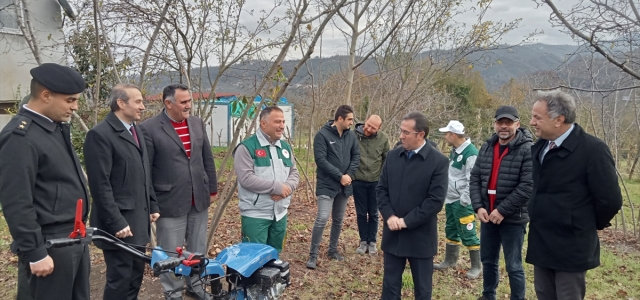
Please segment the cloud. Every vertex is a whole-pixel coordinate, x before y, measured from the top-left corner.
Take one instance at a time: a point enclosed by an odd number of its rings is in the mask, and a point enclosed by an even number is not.
[[[569,35],[560,31],[560,28],[552,27],[549,21],[551,10],[548,6],[544,5],[538,6],[533,0],[494,0],[486,16],[488,20],[508,22],[517,19],[521,19],[519,28],[505,35],[501,43],[508,44],[517,44],[525,37],[531,33],[536,32],[541,32],[534,37],[537,42],[548,44],[576,44]],[[577,0],[570,0],[568,1],[554,1],[555,5],[562,11],[566,11],[578,2]]]
[[[517,19],[521,19],[519,27],[505,35],[500,42],[504,44],[517,44],[533,32],[539,32],[534,37],[535,42],[550,44],[567,44],[572,45],[576,44],[568,34],[560,31],[561,28],[553,27],[549,21],[551,10],[547,5],[538,5],[532,0],[493,0],[491,7],[485,16],[485,20],[498,21],[506,23]],[[342,33],[334,26],[345,26],[339,21],[330,25],[326,28],[322,37],[322,41],[318,41],[312,57],[321,55],[325,57],[348,54],[347,47],[348,43]],[[241,22],[250,28],[255,28],[256,21],[255,17],[261,15],[260,10],[268,11],[274,7],[275,0],[253,0],[250,5],[245,6],[245,10],[254,10],[254,17],[249,16],[245,13]],[[466,23],[467,27],[476,21],[476,16],[470,12],[456,17],[455,22]],[[289,30],[287,22],[283,22],[274,28],[270,35],[260,34],[264,37],[274,37]],[[558,0],[554,2],[560,10],[567,11],[580,0]],[[287,59],[297,59],[303,56],[299,48],[297,50],[291,49]],[[476,4],[476,0],[465,1],[465,6],[469,8]],[[284,15],[285,6],[277,9],[274,15]],[[276,55],[280,49],[272,49],[268,54]]]

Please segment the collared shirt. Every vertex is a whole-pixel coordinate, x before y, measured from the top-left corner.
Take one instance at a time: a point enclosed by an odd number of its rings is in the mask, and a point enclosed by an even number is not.
[[[133,122],[132,124],[129,124],[124,121],[120,119],[119,119],[125,127],[128,132],[133,135],[132,131],[131,133],[131,127],[133,126]]]
[[[550,142],[554,142],[558,148],[573,130],[575,128],[575,124],[571,124],[573,125],[564,133],[556,139],[552,141],[550,140],[547,142],[545,146],[542,150],[540,154],[540,162],[542,162],[544,158],[544,157],[549,150],[549,146]]]
[[[180,123],[183,121],[177,121],[172,118],[171,117],[167,112],[166,109],[163,109],[163,111],[168,118],[172,121],[176,123]]]
[[[414,150],[407,150],[410,151],[414,151],[415,155],[416,154],[426,145],[426,140],[425,140],[422,145],[418,148]]]
[[[47,120],[53,123],[54,121],[47,117],[27,107],[26,103],[25,105],[23,105],[24,108],[29,111],[40,116],[41,116]]]
[[[276,146],[276,145],[280,147],[279,143],[278,145],[279,140],[273,141],[272,143],[271,138],[271,137],[263,131],[261,130],[263,129],[259,128],[256,130],[261,133],[266,140],[272,145]]]

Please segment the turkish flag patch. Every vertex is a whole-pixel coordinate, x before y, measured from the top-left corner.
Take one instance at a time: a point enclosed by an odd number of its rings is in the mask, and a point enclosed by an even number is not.
[[[256,157],[266,157],[267,155],[266,151],[262,149],[259,149],[255,150],[255,153]]]

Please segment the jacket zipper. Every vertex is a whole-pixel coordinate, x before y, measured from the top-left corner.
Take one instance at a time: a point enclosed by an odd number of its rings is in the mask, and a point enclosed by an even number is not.
[[[257,194],[255,201],[253,203],[254,207],[255,206],[258,200],[259,196],[259,194]]]

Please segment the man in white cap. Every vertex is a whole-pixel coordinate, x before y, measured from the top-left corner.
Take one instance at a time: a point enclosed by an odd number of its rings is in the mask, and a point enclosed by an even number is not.
[[[446,127],[438,129],[443,133],[447,144],[453,147],[450,153],[449,176],[448,190],[445,200],[446,222],[445,230],[446,236],[446,246],[445,259],[442,263],[434,265],[434,269],[443,269],[456,266],[458,258],[460,245],[464,245],[469,251],[471,262],[471,268],[466,275],[469,279],[477,279],[481,273],[480,248],[480,242],[478,238],[475,223],[475,216],[469,193],[469,185],[470,175],[475,163],[478,154],[478,150],[465,135],[463,123],[453,119]]]

